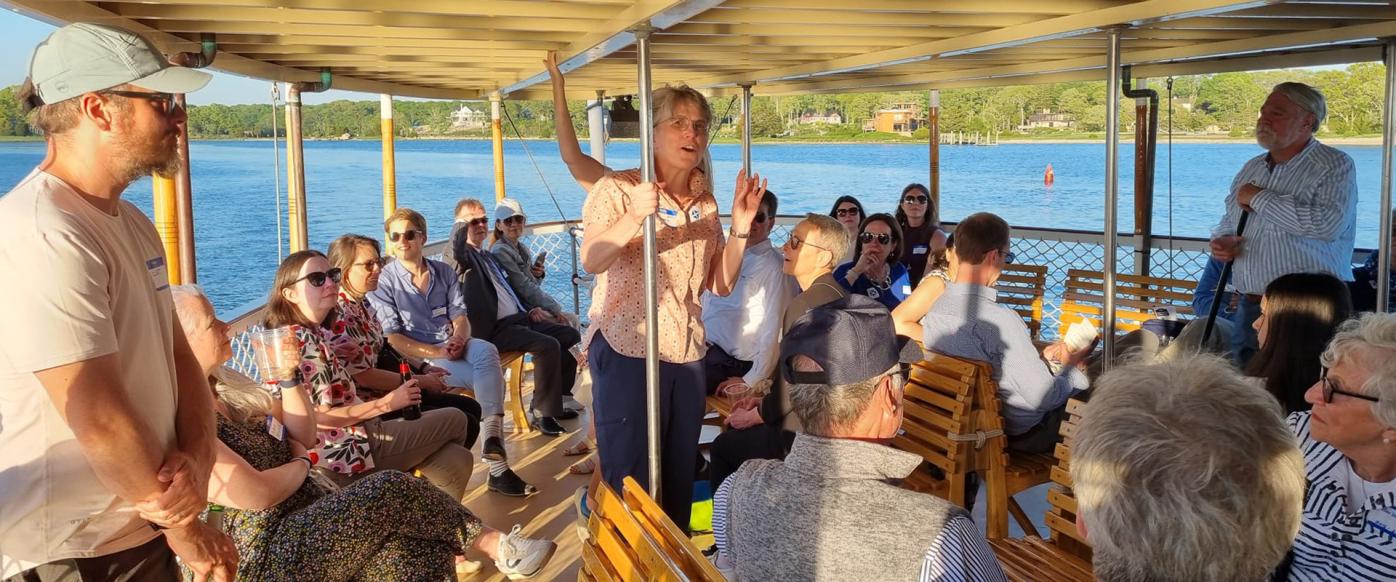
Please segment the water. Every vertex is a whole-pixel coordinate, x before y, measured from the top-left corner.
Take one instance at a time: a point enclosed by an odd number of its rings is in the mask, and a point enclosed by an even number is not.
[[[278,213],[272,143],[268,141],[202,141],[191,146],[199,280],[223,315],[264,298],[277,262],[277,226],[285,211]],[[1104,145],[1099,143],[1006,144],[995,147],[942,146],[942,217],[952,221],[976,211],[993,211],[1015,225],[1101,231],[1103,223]],[[834,198],[845,193],[860,197],[870,212],[893,210],[905,183],[927,181],[927,147],[923,144],[760,144],[753,146],[753,164],[780,196],[780,213],[827,212]],[[307,142],[305,146],[309,239],[313,247],[324,250],[336,236],[352,232],[380,238],[382,231],[381,145],[376,141]],[[399,141],[396,145],[398,203],[424,213],[433,240],[448,236],[455,202],[466,195],[490,201],[494,195],[491,145],[487,140]],[[1236,170],[1260,151],[1254,144],[1176,144],[1172,183],[1172,233],[1182,236],[1206,236],[1222,212],[1222,201]],[[520,199],[532,222],[579,217],[585,194],[570,177],[553,142],[506,142],[506,183],[510,196]],[[1358,246],[1376,246],[1379,215],[1380,147],[1342,146],[1357,161],[1359,190]],[[0,143],[0,192],[23,178],[43,157],[44,144],[32,142]],[[712,145],[719,204],[726,210],[740,159],[739,145]],[[1168,150],[1159,144],[1154,227],[1157,234],[1170,233]],[[1120,148],[1120,230],[1133,229],[1133,145]],[[609,165],[621,169],[638,164],[638,143],[614,142],[607,149]],[[148,178],[130,187],[125,197],[150,214],[151,190]],[[1052,163],[1057,181],[1051,190],[1042,186],[1043,170]],[[536,171],[524,149],[531,153],[541,171]]]

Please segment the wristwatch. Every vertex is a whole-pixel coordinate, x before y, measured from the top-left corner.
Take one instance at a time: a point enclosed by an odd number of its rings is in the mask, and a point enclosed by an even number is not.
[[[735,231],[735,227],[729,228],[729,231],[731,236],[735,238],[741,239],[745,239],[749,238],[750,232],[744,233],[739,233]]]

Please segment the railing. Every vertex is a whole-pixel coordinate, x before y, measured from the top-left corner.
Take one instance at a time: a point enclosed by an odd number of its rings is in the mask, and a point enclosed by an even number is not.
[[[1012,249],[1019,263],[1045,265],[1048,271],[1042,330],[1044,338],[1053,338],[1059,326],[1060,307],[1067,271],[1074,268],[1100,270],[1103,262],[1103,235],[1097,232],[1021,227],[1015,227]],[[581,233],[579,221],[530,224],[525,231],[524,241],[536,254],[547,250],[545,262],[547,273],[542,283],[545,290],[566,307],[570,307],[584,318],[590,306],[591,277],[581,272],[579,260]],[[1149,275],[1197,281],[1205,269],[1208,256],[1206,239],[1187,237],[1153,237],[1151,246]],[[256,329],[262,318],[262,305],[254,304],[243,308],[231,321],[234,353],[233,366],[246,374],[255,375],[247,332]],[[1135,238],[1123,233],[1119,238],[1117,273],[1132,274],[1136,273]],[[771,236],[772,244],[779,246],[785,243],[793,227],[804,216],[778,216]],[[439,258],[445,246],[444,240],[427,245],[425,252],[429,257]],[[1363,249],[1354,254],[1354,263],[1363,260],[1370,251]]]

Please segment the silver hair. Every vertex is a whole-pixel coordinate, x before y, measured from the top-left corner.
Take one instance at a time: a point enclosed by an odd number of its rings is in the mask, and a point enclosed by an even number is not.
[[[793,411],[797,414],[806,433],[816,436],[836,436],[839,431],[852,425],[867,408],[883,378],[891,375],[896,383],[900,377],[899,366],[894,366],[887,371],[865,381],[844,385],[800,384],[792,383],[787,386]],[[821,367],[809,357],[796,356],[794,366],[797,371],[808,372],[822,371]]]
[[[207,327],[209,320],[215,316],[211,304],[201,286],[194,284],[182,284],[171,286],[172,299],[176,315],[185,332],[186,337]],[[194,310],[198,307],[203,307],[206,303],[208,307],[206,316]]]
[[[834,218],[824,214],[812,213],[807,213],[804,220],[810,223],[812,235],[810,237],[815,245],[831,253],[833,263],[830,268],[836,267],[849,253],[849,249],[853,246],[853,242],[845,227]]]
[[[1226,362],[1211,356],[1191,356],[1160,364],[1122,366],[1102,376],[1094,387],[1072,446],[1070,468],[1080,513],[1094,551],[1094,571],[1098,580],[1109,582],[1169,581],[1210,582],[1263,580],[1287,554],[1299,530],[1305,484],[1304,461],[1276,399],[1259,386],[1247,382]]]
[[[220,367],[213,372],[217,397],[229,411],[229,420],[239,424],[260,419],[270,413],[272,406],[272,397],[254,381],[226,367]],[[212,306],[200,286],[193,284],[171,286],[176,314],[187,336],[207,328],[209,320],[215,317]],[[207,314],[198,310],[206,308]]]
[[[1281,94],[1301,108],[1309,112],[1315,116],[1315,120],[1311,127],[1312,131],[1317,132],[1326,118],[1327,110],[1325,97],[1319,90],[1307,84],[1296,82],[1286,82],[1276,85],[1271,92]]]
[[[1386,427],[1396,428],[1396,314],[1366,313],[1341,324],[1320,359],[1323,366],[1330,368],[1349,358],[1358,358],[1370,371],[1370,376],[1357,390],[1362,393],[1381,399],[1370,404],[1374,417]]]

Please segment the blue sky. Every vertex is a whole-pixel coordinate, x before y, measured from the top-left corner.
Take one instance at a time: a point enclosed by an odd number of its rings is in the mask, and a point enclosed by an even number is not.
[[[56,28],[49,24],[6,9],[0,9],[0,55],[6,55],[0,61],[0,87],[19,84],[26,76],[29,59],[35,46],[50,34]],[[189,95],[188,102],[198,105],[214,103],[231,104],[270,104],[271,82],[212,70],[214,78],[205,89]],[[332,90],[328,92],[315,94],[304,94],[303,98],[306,103],[321,103],[342,99],[362,100],[377,99],[377,94],[371,94]]]

